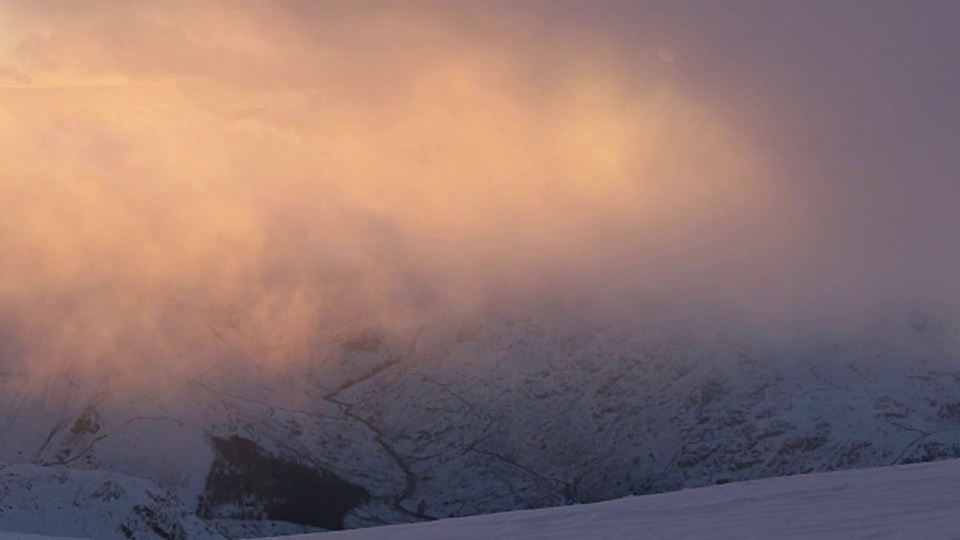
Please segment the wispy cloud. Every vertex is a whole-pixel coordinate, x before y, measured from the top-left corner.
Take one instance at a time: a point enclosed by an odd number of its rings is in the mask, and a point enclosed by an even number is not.
[[[643,299],[743,313],[759,322],[878,300],[895,267],[870,268],[848,258],[842,273],[822,273],[810,260],[830,256],[829,231],[818,230],[820,193],[784,171],[789,146],[762,139],[743,111],[676,74],[688,57],[657,33],[632,42],[604,27],[540,21],[535,9],[445,7],[446,3],[352,7],[305,2],[99,3],[93,8],[67,1],[44,4],[11,2],[7,14],[22,29],[11,54],[22,69],[4,68],[21,88],[0,88],[0,254],[0,321],[37,363],[121,366],[161,357],[189,364],[219,353],[206,323],[239,312],[250,344],[303,343],[312,335],[355,323],[407,326],[444,313],[469,311],[493,298],[552,298],[620,308]],[[303,351],[293,345],[271,361],[280,365]],[[915,292],[932,299],[940,290],[932,284]]]

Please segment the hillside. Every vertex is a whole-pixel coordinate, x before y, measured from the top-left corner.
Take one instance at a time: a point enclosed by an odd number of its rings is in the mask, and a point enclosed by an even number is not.
[[[242,370],[227,361],[191,376],[144,365],[153,385],[132,391],[123,374],[58,374],[39,384],[10,369],[0,377],[0,462],[100,471],[143,479],[168,492],[220,534],[231,537],[303,533],[588,502],[768,477],[946,459],[960,456],[960,367],[955,366],[953,327],[915,315],[893,316],[869,329],[767,342],[731,332],[680,331],[674,327],[601,321],[588,326],[571,313],[486,314],[402,333],[369,327],[330,329],[301,361],[278,370]],[[220,340],[238,354],[269,355],[243,347],[243,325],[214,327]],[[23,487],[5,476],[1,488],[12,494]],[[49,532],[40,518],[35,533]]]

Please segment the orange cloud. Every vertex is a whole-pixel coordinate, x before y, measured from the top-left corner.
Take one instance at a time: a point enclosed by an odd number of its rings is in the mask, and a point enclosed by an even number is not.
[[[494,297],[590,298],[600,303],[642,295],[680,294],[730,300],[750,288],[749,271],[776,261],[745,261],[750,253],[791,232],[773,219],[790,214],[789,202],[766,181],[763,160],[715,111],[654,73],[635,73],[599,39],[592,46],[554,34],[549,50],[509,29],[502,35],[463,30],[462,21],[439,11],[335,9],[311,17],[312,26],[267,3],[207,3],[190,7],[161,3],[120,3],[80,12],[74,2],[61,2],[46,16],[21,3],[10,11],[25,27],[11,54],[23,78],[0,94],[0,169],[0,250],[8,262],[0,267],[0,316],[26,344],[33,364],[117,369],[153,359],[192,369],[203,359],[231,357],[210,330],[221,326],[244,349],[264,351],[257,360],[274,366],[298,359],[311,337],[360,323],[402,328],[444,313],[467,311]]]

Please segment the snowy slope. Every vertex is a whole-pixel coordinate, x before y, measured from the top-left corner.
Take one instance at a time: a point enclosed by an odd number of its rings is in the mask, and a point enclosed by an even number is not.
[[[21,533],[0,532],[0,540],[80,540],[75,537],[53,536],[45,536]]]
[[[502,513],[424,523],[290,537],[302,540],[427,540],[546,539],[561,540],[659,538],[707,538],[888,539],[907,538],[960,539],[960,460],[936,463],[795,476],[731,484],[568,507]]]
[[[0,540],[79,540],[74,536],[41,536],[38,534],[12,533],[8,532],[0,532]]]
[[[223,538],[168,492],[144,480],[98,471],[75,471],[60,467],[40,467],[29,465],[0,466],[0,530],[13,537],[15,532],[104,539],[149,538],[163,538],[174,540]]]
[[[365,326],[325,329],[302,359],[279,370],[239,369],[226,352],[222,363],[204,362],[202,373],[178,374],[159,368],[135,394],[123,391],[133,385],[123,374],[57,373],[45,381],[28,380],[14,369],[0,370],[0,462],[45,465],[138,477],[171,493],[190,511],[228,537],[286,534],[397,523],[594,501],[774,476],[960,457],[960,363],[955,326],[911,316],[893,317],[872,327],[769,343],[734,333],[712,333],[544,310],[523,313],[494,311],[442,321],[421,330],[395,331]],[[261,353],[245,344],[242,324],[215,325],[214,345],[254,357]],[[0,486],[10,494],[25,488],[9,482]],[[88,518],[108,520],[99,527],[117,527],[101,512]],[[41,515],[54,515],[55,507],[35,509]]]

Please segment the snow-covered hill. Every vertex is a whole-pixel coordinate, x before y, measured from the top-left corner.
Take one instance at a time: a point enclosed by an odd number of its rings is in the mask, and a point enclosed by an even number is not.
[[[960,460],[940,463],[902,466],[768,479],[569,507],[510,512],[416,524],[292,537],[301,540],[376,540],[384,538],[395,540],[484,540],[489,538],[575,540],[590,538],[608,540],[641,538],[711,538],[882,539],[922,538],[931,539],[960,539]]]
[[[508,512],[414,524],[284,537],[293,540],[326,540],[423,539],[468,540],[489,538],[579,540],[585,538],[610,539],[643,537],[648,538],[903,538],[960,539],[960,460],[942,462],[804,475],[752,481],[558,508]],[[0,531],[0,540],[45,540],[49,538]],[[90,538],[111,538],[110,531],[92,533]],[[201,538],[194,529],[189,538]]]
[[[146,362],[137,372],[28,374],[13,368],[0,371],[0,462],[106,472],[141,478],[172,494],[218,533],[230,537],[302,533],[587,502],[774,476],[960,457],[960,357],[955,325],[913,314],[893,315],[871,327],[764,340],[754,334],[670,324],[584,317],[557,309],[525,312],[487,312],[404,330],[358,325],[325,329],[295,362],[271,370],[269,348],[255,348],[244,341],[243,323],[210,324],[212,342],[224,349],[222,363],[204,362],[196,373],[179,373]],[[0,488],[20,498],[23,485],[4,478]],[[34,533],[50,533],[39,518]],[[112,519],[108,514],[93,513],[87,519]],[[230,355],[245,355],[244,362],[230,362]],[[53,513],[53,508],[36,508],[39,515]]]
[[[51,535],[105,539],[114,539],[159,537],[174,540],[223,538],[197,517],[191,508],[186,507],[170,493],[144,480],[98,471],[75,471],[60,467],[41,467],[30,465],[0,465],[0,531],[27,533],[40,532]]]

